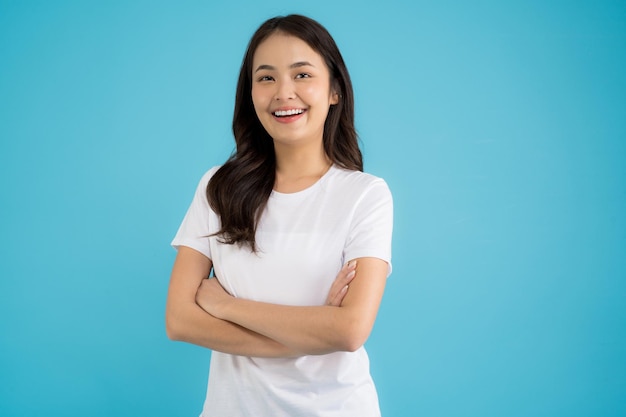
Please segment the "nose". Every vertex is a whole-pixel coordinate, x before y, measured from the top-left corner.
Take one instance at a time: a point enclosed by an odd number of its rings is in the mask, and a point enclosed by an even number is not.
[[[283,79],[276,82],[276,90],[274,99],[277,101],[294,99],[296,95],[292,79]]]

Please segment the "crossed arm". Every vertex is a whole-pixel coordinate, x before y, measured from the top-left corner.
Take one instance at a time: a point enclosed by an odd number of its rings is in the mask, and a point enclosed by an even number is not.
[[[235,298],[226,293],[216,279],[206,279],[212,267],[211,261],[203,255],[188,247],[180,247],[172,272],[166,310],[166,330],[170,339],[185,341],[219,351],[238,355],[262,357],[292,357],[310,354],[323,354],[338,351],[354,351],[363,344],[371,332],[384,290],[387,272],[387,263],[377,258],[361,258],[343,268],[330,289],[326,305],[306,307],[278,305]],[[349,292],[346,286],[350,282]]]

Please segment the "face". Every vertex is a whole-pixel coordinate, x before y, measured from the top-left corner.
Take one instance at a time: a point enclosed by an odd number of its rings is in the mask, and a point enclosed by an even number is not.
[[[322,145],[324,125],[330,106],[337,103],[338,95],[331,88],[329,71],[322,57],[305,42],[297,37],[277,33],[270,36],[258,46],[253,58],[252,75],[252,100],[258,118],[268,133],[274,140],[275,145]]]

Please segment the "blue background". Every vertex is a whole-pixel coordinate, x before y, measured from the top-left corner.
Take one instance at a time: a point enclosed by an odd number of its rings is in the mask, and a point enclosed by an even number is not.
[[[297,11],[318,19],[333,33],[351,72],[357,97],[357,126],[363,142],[366,170],[387,179],[395,198],[394,268],[374,332],[367,344],[384,416],[625,416],[626,408],[626,2],[622,1],[485,1],[287,2],[0,1],[0,416],[191,416],[199,414],[205,391],[209,351],[166,339],[164,328],[164,304],[174,250],[168,247],[204,170],[225,160],[233,148],[230,128],[237,72],[249,37],[264,19]]]

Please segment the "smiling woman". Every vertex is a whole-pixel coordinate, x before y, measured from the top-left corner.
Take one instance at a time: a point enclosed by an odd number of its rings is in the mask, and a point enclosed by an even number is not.
[[[376,390],[369,372],[369,359],[363,346],[373,327],[391,265],[392,199],[385,181],[362,172],[362,160],[355,131],[352,87],[348,73],[334,40],[320,24],[304,16],[292,15],[268,20],[255,32],[245,55],[238,82],[233,127],[237,150],[223,166],[212,168],[202,177],[191,205],[172,243],[178,250],[171,277],[167,305],[166,326],[169,337],[213,349],[207,394],[202,415],[219,417],[291,415],[372,417],[380,415]]]
[[[323,135],[324,125],[330,106],[338,103],[338,93],[331,88],[329,71],[321,56],[300,38],[278,32],[266,39],[258,48],[254,56],[253,64],[255,77],[252,86],[252,99],[256,113],[263,126],[273,139],[275,147],[298,145],[305,145],[319,148]]]

